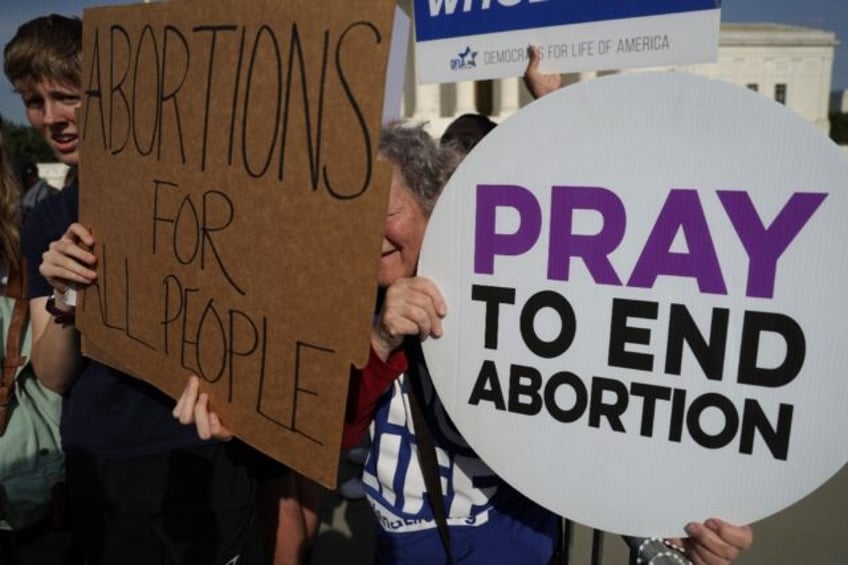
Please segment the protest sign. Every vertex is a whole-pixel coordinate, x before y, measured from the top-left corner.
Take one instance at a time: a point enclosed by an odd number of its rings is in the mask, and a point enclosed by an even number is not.
[[[720,16],[720,0],[645,0],[638,2],[597,2],[592,0],[428,0],[414,2],[416,41],[416,64],[419,82],[426,83],[491,79],[520,76],[527,65],[527,47],[532,44],[539,47],[543,58],[540,68],[545,73],[629,68],[714,61],[717,57]]]
[[[86,354],[149,381],[176,398],[191,372],[199,375],[223,421],[247,442],[326,485],[334,486],[350,365],[366,362],[390,171],[374,160],[383,114],[384,85],[399,83],[386,77],[395,7],[390,1],[314,3],[306,1],[212,0],[90,9],[84,15],[81,181],[81,220],[95,234],[98,279],[81,297],[78,318]]]
[[[835,474],[848,459],[846,430],[848,307],[842,297],[848,270],[839,250],[848,237],[848,162],[838,147],[809,123],[772,101],[736,85],[678,73],[643,73],[605,77],[565,88],[527,106],[493,130],[462,163],[436,206],[426,234],[419,273],[436,281],[449,305],[442,338],[424,341],[427,363],[446,410],[468,442],[494,471],[534,501],[574,520],[604,530],[640,536],[679,536],[688,522],[717,517],[741,524],[757,520],[796,502]]]

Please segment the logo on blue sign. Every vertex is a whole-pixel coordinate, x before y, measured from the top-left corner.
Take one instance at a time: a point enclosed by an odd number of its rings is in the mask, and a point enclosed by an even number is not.
[[[458,53],[458,57],[451,59],[450,66],[452,70],[459,70],[472,68],[476,68],[476,57],[479,52],[471,50],[470,46],[466,46],[465,51]]]

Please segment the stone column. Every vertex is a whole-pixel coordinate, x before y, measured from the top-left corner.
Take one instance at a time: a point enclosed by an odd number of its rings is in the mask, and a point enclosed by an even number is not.
[[[415,103],[414,118],[417,120],[428,121],[432,121],[436,119],[440,116],[440,92],[438,84],[418,84],[415,88]]]
[[[520,105],[520,90],[522,86],[519,78],[515,77],[511,77],[495,81],[494,97],[493,104],[493,114],[498,120],[508,117],[519,109]]]
[[[475,94],[475,81],[464,81],[456,83],[456,106],[454,114],[456,116],[468,113],[477,113]]]
[[[598,74],[597,71],[584,71],[579,73],[579,82],[581,82],[589,80],[596,78]]]

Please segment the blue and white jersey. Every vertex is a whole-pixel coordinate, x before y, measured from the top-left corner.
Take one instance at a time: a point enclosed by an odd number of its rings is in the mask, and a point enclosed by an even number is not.
[[[391,389],[380,400],[371,428],[372,446],[362,475],[366,493],[380,525],[386,532],[395,533],[411,532],[437,528],[427,495],[426,488],[418,458],[410,405],[407,375],[403,374],[393,384]],[[480,526],[488,521],[493,499],[503,484],[490,468],[481,461],[460,435],[448,417],[428,377],[422,381],[426,405],[421,407],[433,436],[449,526]]]
[[[558,517],[526,498],[501,480],[470,448],[448,417],[434,389],[426,369],[420,362],[419,370],[423,400],[421,409],[433,439],[447,518],[453,562],[462,565],[497,562],[506,565],[547,565],[555,549],[559,530]],[[419,459],[410,403],[410,385],[408,374],[401,374],[379,400],[371,428],[372,444],[363,473],[365,491],[379,523],[374,559],[378,563],[425,565],[445,561],[445,551],[428,497]],[[408,359],[411,350],[404,349]]]

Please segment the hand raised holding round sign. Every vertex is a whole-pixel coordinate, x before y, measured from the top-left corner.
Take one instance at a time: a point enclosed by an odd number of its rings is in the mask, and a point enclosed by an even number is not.
[[[497,473],[530,498],[556,512],[593,527],[633,535],[683,535],[684,524],[717,516],[738,524],[756,521],[801,499],[837,472],[847,460],[848,382],[842,373],[848,364],[848,305],[841,294],[848,277],[848,263],[839,253],[848,236],[848,160],[820,131],[779,105],[742,87],[685,74],[613,75],[566,88],[533,103],[499,126],[469,155],[448,184],[430,220],[418,272],[437,283],[449,306],[441,339],[424,341],[427,363],[441,399],[464,438]]]

